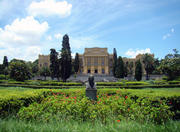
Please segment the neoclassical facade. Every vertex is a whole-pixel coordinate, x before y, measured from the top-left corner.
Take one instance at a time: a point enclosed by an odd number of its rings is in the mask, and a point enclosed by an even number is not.
[[[109,54],[107,48],[103,48],[96,47],[92,48],[85,48],[85,50],[83,54],[79,54],[80,65],[79,72],[77,73],[82,74],[99,74],[112,75],[113,61],[113,54]],[[39,55],[39,65],[38,63],[39,69],[40,69],[45,66],[50,67],[50,55]],[[139,59],[140,59],[142,63],[142,54],[140,54],[135,57],[137,58],[128,58],[124,57],[123,60],[125,65],[126,64],[129,62],[133,62],[133,71],[135,71],[135,62]],[[143,74],[145,74],[145,70],[143,67]],[[154,54],[150,54],[153,56],[154,58]],[[143,63],[142,64],[143,66]]]
[[[80,64],[80,66],[79,73],[88,74],[88,73],[95,74],[112,74],[113,55],[114,54],[109,54],[107,48],[100,48],[97,47],[93,48],[85,48],[84,54],[79,54]]]

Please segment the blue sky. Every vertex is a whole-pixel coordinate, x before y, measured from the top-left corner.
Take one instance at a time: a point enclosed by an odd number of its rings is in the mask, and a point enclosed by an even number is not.
[[[58,0],[10,0],[0,0],[0,62],[1,64],[4,56],[8,56],[9,60],[13,58],[28,60],[32,61],[38,58],[38,54],[49,54],[50,48],[54,48],[58,51],[60,51],[62,42],[62,36],[67,33],[69,35],[72,54],[73,56],[76,52],[83,53],[85,47],[107,47],[109,52],[112,53],[114,47],[116,48],[118,55],[125,57],[133,58],[139,53],[154,53],[156,58],[163,58],[167,53],[172,53],[172,49],[177,48],[180,52],[180,0],[115,0],[64,0],[66,1]]]

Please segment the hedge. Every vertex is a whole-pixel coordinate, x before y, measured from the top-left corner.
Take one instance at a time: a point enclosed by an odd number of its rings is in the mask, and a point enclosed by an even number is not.
[[[104,85],[100,86],[96,86],[98,90],[99,89],[103,89],[105,88],[114,89],[112,88],[121,89],[123,88],[128,89],[136,89],[151,88],[173,88],[180,87],[180,84],[167,84],[165,85],[133,85],[117,86],[102,86]],[[86,86],[85,85],[83,86],[67,86],[69,85],[65,86],[57,86],[43,85],[45,86],[41,85],[31,85],[15,84],[5,84],[1,83],[0,86],[7,87],[22,87],[26,88],[41,89],[66,89],[81,88],[85,89]]]
[[[17,90],[15,93],[11,93],[12,91],[13,90],[9,90],[9,94],[5,94],[2,96],[0,96],[0,117],[4,117],[8,116],[8,115],[13,113],[17,113],[19,109],[23,106],[27,106],[32,103],[35,102],[41,102],[42,98],[43,100],[45,96],[46,98],[47,92],[41,90],[37,91],[33,90],[29,90],[18,92]],[[0,90],[1,94],[8,92],[8,89],[7,91],[3,90]]]

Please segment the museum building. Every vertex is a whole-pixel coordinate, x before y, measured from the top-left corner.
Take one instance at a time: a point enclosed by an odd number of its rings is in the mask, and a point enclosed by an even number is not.
[[[107,48],[103,48],[95,47],[93,48],[85,48],[85,50],[83,54],[79,54],[79,58],[80,64],[79,72],[77,73],[84,74],[101,74],[112,75],[113,61],[113,54],[109,54]],[[40,70],[43,66],[50,67],[50,55],[39,55],[39,61],[38,66]],[[131,61],[134,63],[134,70],[132,71],[135,71],[135,61],[142,58],[142,54],[140,54],[135,57],[137,58],[128,58],[124,57],[123,60],[125,65],[126,64]],[[143,73],[145,73],[144,67],[143,69]],[[152,56],[154,56],[153,53]]]

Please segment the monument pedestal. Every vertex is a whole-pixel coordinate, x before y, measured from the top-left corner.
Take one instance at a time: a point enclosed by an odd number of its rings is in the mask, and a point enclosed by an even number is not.
[[[86,89],[86,97],[90,98],[89,99],[97,101],[97,89]]]

